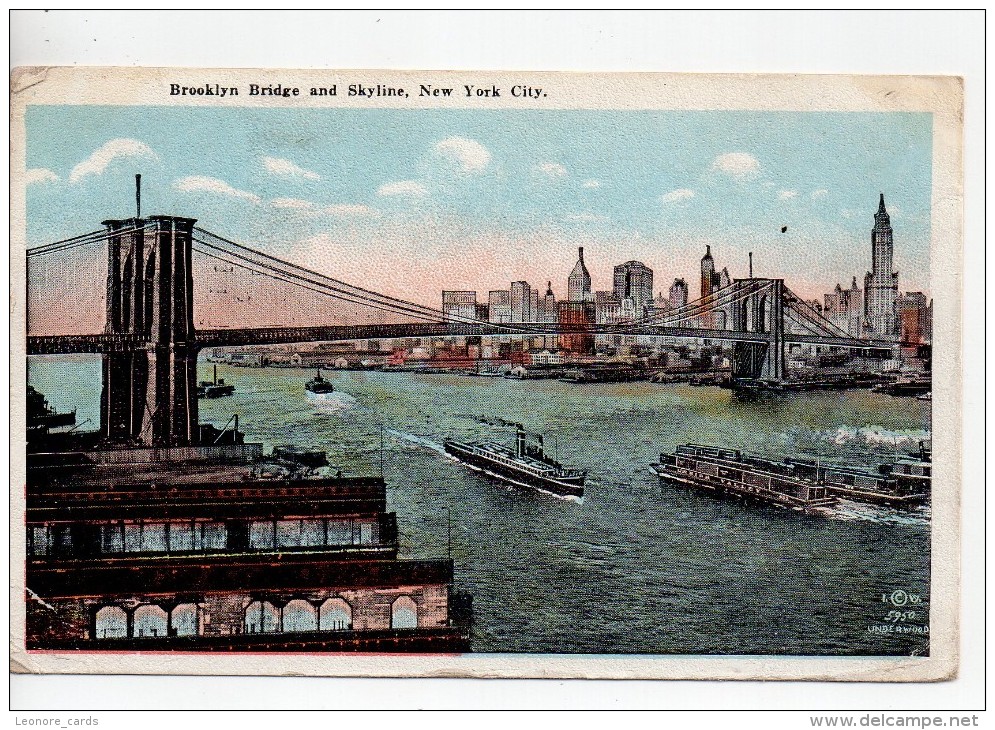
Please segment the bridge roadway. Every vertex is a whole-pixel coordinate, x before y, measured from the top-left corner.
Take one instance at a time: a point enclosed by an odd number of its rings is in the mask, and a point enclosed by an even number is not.
[[[597,325],[590,326],[531,323],[516,324],[515,331],[485,323],[421,323],[354,325],[336,325],[298,328],[272,327],[198,330],[195,342],[196,347],[203,348],[357,340],[458,336],[529,336],[583,334],[637,335],[733,342],[772,342],[772,335],[765,333],[683,327],[644,326],[636,327]],[[96,334],[92,335],[58,335],[28,336],[27,341],[27,355],[130,352],[154,346],[154,342],[139,335],[125,334]],[[895,346],[893,342],[786,333],[783,341],[790,343],[810,344],[851,349],[888,348]]]

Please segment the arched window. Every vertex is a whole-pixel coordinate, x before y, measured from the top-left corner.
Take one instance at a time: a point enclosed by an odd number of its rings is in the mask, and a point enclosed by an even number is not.
[[[168,635],[168,615],[161,607],[154,605],[142,605],[135,610],[134,617],[134,636],[139,637],[164,637]]]
[[[96,638],[100,639],[109,638],[127,638],[127,613],[122,609],[115,606],[108,606],[100,609],[96,615]]]
[[[271,603],[263,601],[255,601],[246,608],[245,617],[245,629],[246,633],[264,633],[277,632],[279,629],[279,615],[276,609]]]
[[[351,627],[352,619],[352,610],[349,604],[343,598],[329,598],[320,607],[320,617],[319,629],[325,631],[336,631],[347,630]]]
[[[283,609],[283,632],[289,632],[318,631],[318,617],[314,606],[307,601],[297,599],[290,601]]]
[[[196,604],[182,604],[175,607],[172,612],[171,617],[172,628],[177,636],[194,636],[200,634],[199,623],[198,608]]]
[[[417,606],[413,600],[407,596],[401,596],[392,603],[391,618],[391,629],[410,629],[417,628]]]

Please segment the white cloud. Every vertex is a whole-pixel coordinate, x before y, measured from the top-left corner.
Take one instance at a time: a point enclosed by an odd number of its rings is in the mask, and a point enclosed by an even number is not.
[[[676,189],[661,196],[661,201],[665,203],[674,203],[689,200],[695,196],[695,192],[693,190],[685,188]]]
[[[278,176],[288,178],[301,178],[309,180],[319,180],[321,176],[312,171],[301,167],[289,160],[283,158],[267,157],[263,157],[262,160],[264,166],[267,171]]]
[[[588,189],[595,189],[600,187],[601,183],[596,179],[587,179],[582,183],[582,187]]]
[[[437,143],[434,148],[437,154],[458,164],[463,172],[479,172],[486,168],[492,157],[490,151],[478,142],[471,139],[460,137],[451,137]]]
[[[716,156],[710,169],[727,174],[737,180],[745,180],[756,175],[760,169],[760,162],[750,154],[741,152],[733,152]]]
[[[789,200],[794,198],[798,195],[797,191],[789,190],[781,190],[778,194],[778,199],[783,200]]]
[[[59,177],[53,171],[43,168],[27,169],[25,176],[25,181],[26,185],[45,183],[53,183],[59,181]]]
[[[379,214],[378,211],[364,204],[338,204],[324,207],[321,212],[327,215],[343,217],[375,216]]]
[[[71,170],[69,178],[71,183],[75,183],[87,175],[101,175],[112,161],[118,158],[145,158],[155,161],[159,159],[157,154],[147,145],[137,140],[124,138],[117,138],[109,141],[96,150],[86,159],[78,164]]]
[[[379,187],[377,191],[378,195],[386,197],[398,196],[403,197],[423,197],[429,193],[423,184],[413,180],[404,180],[384,184]]]
[[[562,164],[551,162],[544,162],[536,167],[539,172],[553,179],[565,177],[568,173],[566,168]]]
[[[228,197],[246,200],[258,204],[261,200],[256,194],[234,188],[226,182],[216,178],[205,176],[189,176],[175,180],[173,186],[176,190],[187,192],[208,192]]]
[[[813,200],[823,198],[828,195],[828,190],[824,189],[820,189],[812,192],[811,197]]]
[[[315,207],[314,203],[305,200],[292,198],[278,198],[271,200],[269,204],[276,208],[287,209],[311,209]]]

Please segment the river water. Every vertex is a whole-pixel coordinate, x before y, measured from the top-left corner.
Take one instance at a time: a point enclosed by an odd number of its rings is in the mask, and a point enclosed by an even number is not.
[[[929,512],[908,513],[844,502],[832,517],[808,517],[772,507],[717,499],[661,483],[647,465],[686,441],[719,445],[774,457],[807,456],[871,467],[912,449],[929,428],[929,403],[859,391],[772,395],[747,401],[724,389],[643,383],[574,385],[562,382],[384,372],[325,372],[338,391],[321,399],[307,396],[302,385],[314,372],[294,369],[247,369],[218,366],[218,375],[237,386],[233,397],[201,401],[201,420],[221,426],[237,411],[247,440],[318,447],[347,475],[377,474],[381,467],[381,425],[389,508],[397,512],[402,558],[454,557],[457,586],[474,594],[474,650],[480,652],[889,655],[928,654],[928,636],[915,627],[929,624]],[[543,434],[565,464],[590,471],[582,503],[498,483],[451,460],[441,450],[444,437],[511,441],[512,431],[485,425],[480,419],[517,421]],[[28,378],[59,410],[78,408],[78,421],[98,422],[99,359],[32,357]],[[895,590],[917,599],[907,633],[883,629]],[[202,378],[209,378],[210,365],[201,364]]]

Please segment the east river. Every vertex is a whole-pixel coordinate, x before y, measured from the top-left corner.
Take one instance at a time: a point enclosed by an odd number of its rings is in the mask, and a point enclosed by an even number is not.
[[[295,369],[248,369],[219,366],[218,375],[235,384],[235,396],[201,401],[201,420],[221,426],[237,411],[247,441],[319,447],[345,475],[379,474],[381,433],[389,509],[397,512],[402,558],[446,557],[451,545],[458,587],[474,595],[474,652],[887,655],[928,653],[929,520],[927,511],[909,513],[844,502],[834,517],[810,517],[762,505],[723,500],[661,483],[647,465],[686,441],[719,445],[773,457],[806,456],[873,468],[914,447],[929,429],[930,403],[860,391],[775,395],[749,400],[719,388],[643,383],[576,385],[561,382],[387,372],[328,372],[337,392],[316,401],[302,387],[314,372]],[[511,441],[513,432],[484,424],[481,419],[517,421],[544,435],[566,465],[589,470],[585,497],[580,503],[494,482],[443,455],[443,438]],[[78,422],[99,423],[99,359],[31,358],[29,379],[60,410],[78,409]],[[888,629],[889,597],[897,590],[917,599],[908,631]],[[201,363],[201,378],[210,378],[210,365]]]

